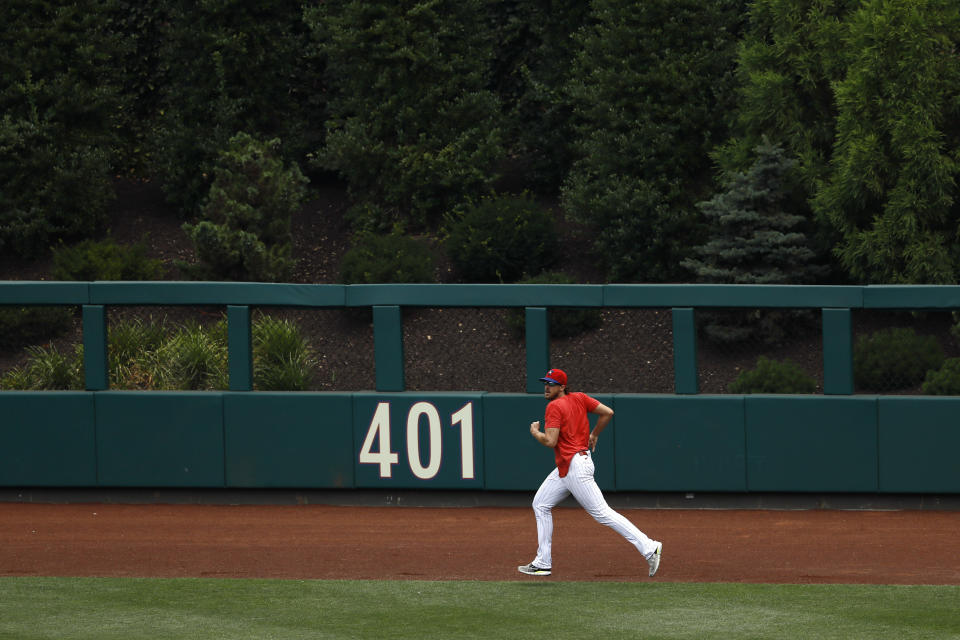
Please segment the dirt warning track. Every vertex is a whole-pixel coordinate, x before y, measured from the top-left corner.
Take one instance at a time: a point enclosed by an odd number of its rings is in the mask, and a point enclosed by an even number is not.
[[[532,580],[515,570],[535,555],[536,533],[532,511],[517,507],[481,507],[459,508],[405,507],[157,505],[0,503],[0,576],[235,577],[305,579],[411,579]],[[621,511],[649,535],[664,542],[664,560],[656,581],[697,582],[960,584],[960,513],[953,511],[860,511],[670,510],[626,509]],[[554,575],[546,580],[607,581],[647,581],[645,561],[620,537],[575,507],[555,509]]]

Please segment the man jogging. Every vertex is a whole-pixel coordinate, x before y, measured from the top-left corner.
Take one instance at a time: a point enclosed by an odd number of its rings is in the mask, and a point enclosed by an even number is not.
[[[530,433],[541,444],[554,449],[556,467],[542,483],[535,496],[532,504],[536,519],[538,536],[538,550],[535,559],[529,564],[517,567],[521,573],[537,576],[550,576],[552,569],[553,507],[572,494],[579,504],[598,522],[614,529],[636,548],[647,561],[651,578],[658,572],[663,544],[649,538],[626,518],[609,507],[594,479],[594,465],[592,457],[598,438],[613,416],[613,410],[586,394],[567,391],[567,375],[561,369],[550,369],[541,381],[545,383],[544,395],[549,401],[545,414],[545,423],[542,432],[538,421],[530,424]],[[587,413],[593,413],[599,416],[591,433]]]

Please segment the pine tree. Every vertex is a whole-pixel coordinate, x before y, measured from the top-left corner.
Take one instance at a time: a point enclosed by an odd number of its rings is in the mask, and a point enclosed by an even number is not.
[[[728,173],[723,190],[709,200],[697,204],[708,223],[711,240],[695,249],[698,258],[688,258],[682,264],[693,272],[699,282],[734,284],[808,284],[825,274],[826,269],[817,263],[817,254],[811,247],[804,229],[807,218],[791,211],[791,172],[797,161],[787,157],[782,147],[764,141],[755,150],[757,159],[749,171]],[[767,342],[777,342],[787,334],[786,321],[796,316],[802,316],[804,312],[755,310],[747,313],[723,310],[700,313],[701,325],[709,338],[721,342],[733,342],[757,337]]]
[[[749,171],[729,173],[722,191],[709,200],[697,204],[706,218],[712,239],[695,249],[698,258],[688,258],[683,263],[702,282],[742,284],[803,284],[811,282],[824,273],[824,268],[816,263],[816,255],[804,230],[806,217],[789,211],[789,173],[796,163],[794,159],[787,158],[783,149],[765,141],[756,148],[757,159]]]
[[[289,277],[292,270],[290,223],[292,214],[300,207],[305,196],[306,179],[295,164],[285,168],[280,157],[280,141],[276,139],[263,143],[243,132],[231,138],[229,148],[221,154],[209,196],[203,207],[203,220],[196,225],[186,224],[183,228],[194,243],[200,263],[192,265],[179,263],[181,270],[194,277],[204,279],[250,280],[278,281]]]

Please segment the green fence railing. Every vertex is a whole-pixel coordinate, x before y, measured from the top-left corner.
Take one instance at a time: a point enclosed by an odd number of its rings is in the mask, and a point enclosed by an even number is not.
[[[540,391],[539,377],[549,366],[549,309],[560,307],[603,308],[670,308],[673,316],[674,392],[678,394],[698,394],[695,311],[713,308],[772,308],[819,309],[822,316],[824,394],[848,395],[853,393],[851,312],[856,309],[937,310],[960,309],[960,286],[670,285],[621,284],[609,285],[462,285],[458,284],[352,285],[191,282],[0,282],[0,305],[80,305],[83,310],[83,339],[87,390],[107,389],[106,307],[130,305],[226,305],[229,330],[230,390],[239,391],[252,389],[249,307],[261,305],[324,308],[370,307],[373,312],[376,391],[404,391],[402,312],[403,307],[509,307],[526,309],[526,391],[533,393]]]

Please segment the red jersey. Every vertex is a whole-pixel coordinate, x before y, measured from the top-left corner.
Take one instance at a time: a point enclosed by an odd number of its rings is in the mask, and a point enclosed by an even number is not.
[[[587,450],[590,428],[587,414],[599,405],[599,401],[583,393],[573,391],[551,401],[547,406],[545,414],[545,429],[552,428],[559,428],[559,436],[555,450],[555,458],[560,477],[566,477],[572,457],[581,451]]]

